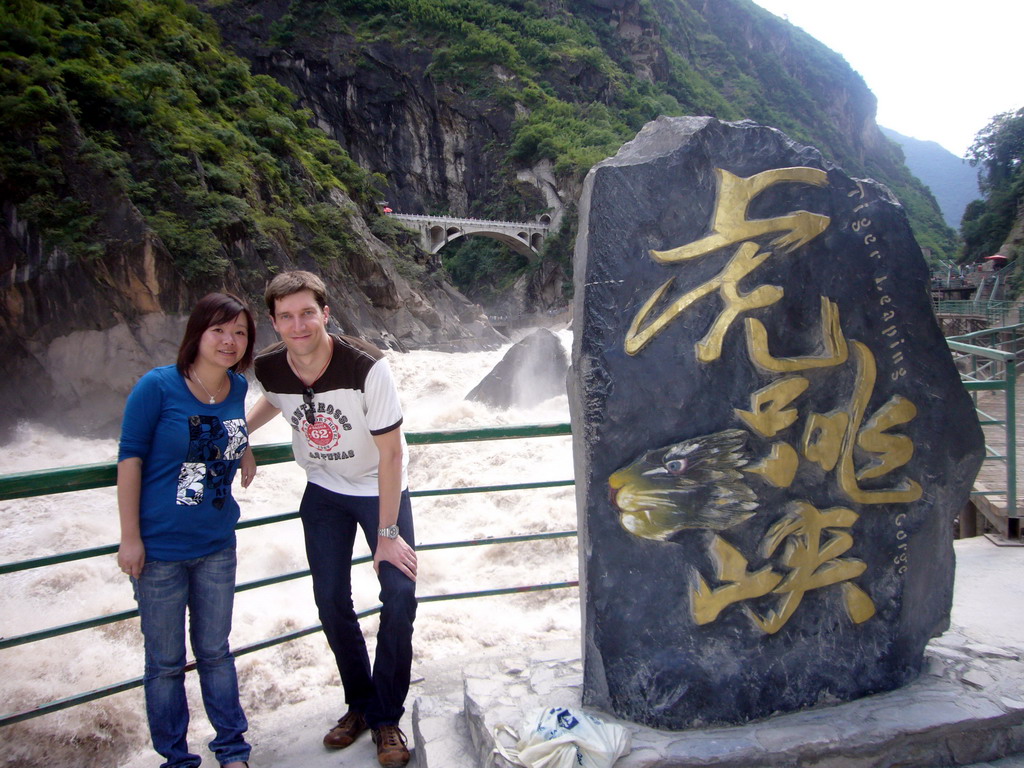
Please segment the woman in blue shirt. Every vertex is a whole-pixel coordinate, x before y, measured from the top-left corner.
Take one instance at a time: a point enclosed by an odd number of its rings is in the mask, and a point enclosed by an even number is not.
[[[154,748],[165,758],[162,768],[190,768],[201,765],[201,757],[189,752],[186,738],[189,716],[184,686],[186,605],[190,615],[190,633],[205,709],[217,735],[209,745],[223,768],[246,767],[251,748],[243,738],[248,724],[240,704],[234,660],[229,645],[236,567],[234,528],[240,513],[230,487],[236,470],[241,466],[243,488],[251,482],[255,469],[243,413],[248,381],[240,374],[252,363],[255,326],[251,313],[236,296],[214,292],[199,300],[189,318],[175,365],[154,368],[140,379],[126,401],[119,448],[117,488],[121,533],[118,564],[130,576],[139,608],[145,651],[144,687],[148,720]]]

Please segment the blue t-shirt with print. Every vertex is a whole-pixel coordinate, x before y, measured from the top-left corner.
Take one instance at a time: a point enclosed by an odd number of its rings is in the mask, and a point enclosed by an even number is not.
[[[242,375],[228,371],[230,390],[223,403],[209,404],[196,399],[174,365],[155,368],[141,378],[128,397],[123,417],[118,460],[137,457],[142,459],[142,484],[140,498],[140,528],[147,560],[178,561],[204,556],[233,545],[239,509],[231,491],[232,480],[248,443],[244,406],[248,383]]]

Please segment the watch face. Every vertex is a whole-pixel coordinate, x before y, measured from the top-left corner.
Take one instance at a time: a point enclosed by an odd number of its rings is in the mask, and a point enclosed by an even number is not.
[[[399,534],[399,529],[397,525],[395,525],[388,527],[379,529],[379,535],[389,538],[397,538]]]

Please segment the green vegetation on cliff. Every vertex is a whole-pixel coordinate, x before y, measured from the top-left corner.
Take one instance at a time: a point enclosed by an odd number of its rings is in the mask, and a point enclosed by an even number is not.
[[[224,273],[226,266],[224,243],[247,238],[260,251],[269,248],[271,240],[290,251],[307,242],[320,261],[340,258],[357,245],[328,194],[338,188],[358,203],[369,204],[373,196],[372,179],[319,130],[311,126],[311,113],[293,108],[294,96],[270,77],[251,75],[248,63],[222,48],[213,19],[182,0],[66,0],[60,3],[13,0],[0,6],[0,199],[17,206],[18,216],[36,226],[46,242],[82,259],[101,255],[112,235],[98,223],[119,201],[94,197],[110,189],[134,206],[165,244],[186,281]]]
[[[363,55],[377,44],[430,52],[429,77],[455,92],[514,114],[503,157],[512,169],[549,160],[558,178],[577,184],[594,163],[613,154],[648,121],[659,115],[704,114],[728,120],[750,119],[781,129],[797,141],[811,144],[854,175],[869,176],[889,185],[905,205],[920,244],[940,257],[952,257],[957,245],[955,232],[946,225],[930,192],[906,170],[898,151],[878,135],[876,145],[865,150],[864,133],[873,128],[874,98],[843,59],[810,37],[746,0],[717,0],[712,4],[681,0],[638,0],[634,2],[556,2],[477,0],[291,0],[287,13],[274,24],[272,44],[303,50],[330,48],[349,58],[348,66],[374,68],[379,52]],[[474,213],[513,217],[524,213],[517,200],[500,211],[501,198],[514,199],[509,189],[477,201]],[[499,211],[480,210],[498,201]]]
[[[996,116],[988,126],[978,133],[968,155],[972,165],[980,166],[980,188],[985,198],[969,203],[961,223],[961,233],[964,244],[960,262],[976,262],[997,253],[1004,255],[1014,266],[1012,279],[1015,293],[1019,294],[1024,288],[1024,107],[1014,112],[1007,112]]]
[[[79,258],[95,258],[117,238],[105,223],[115,205],[130,204],[170,251],[181,274],[192,282],[228,270],[233,243],[246,242],[260,264],[275,265],[274,251],[339,264],[366,247],[350,226],[351,201],[369,216],[376,194],[375,179],[315,125],[312,111],[295,108],[296,96],[268,76],[250,74],[250,64],[227,50],[212,18],[195,6],[233,13],[241,28],[270,26],[269,49],[326,51],[352,69],[379,67],[380,47],[416,53],[427,62],[423,75],[455,97],[480,105],[479,114],[501,114],[508,127],[488,149],[503,165],[486,169],[488,187],[470,198],[471,214],[499,217],[531,216],[543,212],[546,202],[515,180],[517,171],[547,161],[562,188],[577,190],[584,174],[657,115],[706,114],[729,120],[748,118],[780,128],[796,140],[814,145],[853,174],[870,176],[889,185],[906,205],[919,242],[939,256],[951,256],[956,243],[928,192],[908,172],[891,146],[863,139],[873,126],[873,97],[838,55],[746,0],[631,0],[622,3],[509,0],[295,0],[288,3],[254,0],[5,0],[0,9],[0,198],[37,229],[46,243]],[[505,286],[528,266],[511,257],[496,274],[489,258],[470,249],[460,261],[464,279]],[[434,211],[450,201],[430,199]]]

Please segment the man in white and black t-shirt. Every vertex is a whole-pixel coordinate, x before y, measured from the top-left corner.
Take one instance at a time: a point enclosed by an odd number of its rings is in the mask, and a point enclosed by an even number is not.
[[[372,730],[381,766],[402,767],[410,760],[405,738],[399,727],[410,682],[412,627],[416,610],[415,585],[417,565],[411,508],[407,486],[405,441],[401,429],[403,417],[390,369],[380,349],[353,337],[327,334],[328,310],[325,285],[314,273],[296,271],[279,274],[267,286],[265,297],[272,324],[282,341],[263,350],[255,360],[255,374],[265,393],[247,415],[249,434],[280,413],[292,428],[295,460],[306,471],[308,482],[299,508],[319,616],[341,674],[348,711],[323,739],[328,748],[346,748],[367,728]],[[351,559],[357,527],[361,527],[370,547],[381,586],[382,607],[373,669],[351,598]]]

